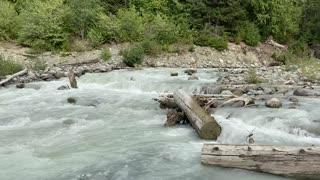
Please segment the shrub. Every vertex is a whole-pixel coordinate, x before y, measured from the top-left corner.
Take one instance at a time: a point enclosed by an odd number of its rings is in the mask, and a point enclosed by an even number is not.
[[[257,84],[265,82],[265,80],[259,77],[257,74],[255,69],[249,69],[248,74],[248,75],[245,80],[247,83],[252,84]]]
[[[13,61],[7,58],[6,58],[2,55],[0,55],[0,76],[3,76],[10,75],[22,70],[23,68],[24,67],[20,64],[16,63]]]
[[[0,1],[0,40],[8,40],[15,37],[16,36],[16,32],[17,20],[16,18],[17,14],[15,10],[13,5],[12,5],[7,1]]]
[[[135,67],[134,66],[142,63],[143,62],[144,54],[144,49],[140,46],[136,46],[131,48],[122,50],[123,60],[123,62],[127,65],[131,67]]]
[[[144,25],[143,20],[139,13],[136,11],[134,7],[132,7],[128,10],[119,10],[117,14],[117,18],[118,31],[116,35],[118,41],[125,42],[127,41],[132,42],[140,41],[143,39],[144,35]]]
[[[224,50],[228,48],[228,39],[226,35],[217,35],[210,30],[211,29],[204,29],[206,30],[199,31],[194,41],[194,44],[200,46],[207,46],[212,47],[220,51]]]
[[[62,12],[63,0],[53,0],[51,1],[37,1],[28,3],[19,16],[19,19],[21,23],[21,27],[18,32],[19,38],[19,42],[25,45],[31,46],[33,49],[51,50],[61,49],[61,47],[67,39],[68,35],[64,30],[63,25],[63,10]]]
[[[101,59],[103,59],[106,63],[109,59],[110,61],[110,59],[112,56],[112,55],[109,49],[104,49],[103,51],[102,49],[101,55]]]
[[[70,50],[74,51],[81,52],[89,50],[91,50],[90,45],[90,43],[85,39],[77,39],[73,40],[69,46],[70,46]]]
[[[148,55],[155,56],[161,53],[161,48],[156,41],[151,40],[147,39],[148,40],[144,40],[141,44],[142,48],[144,49],[144,53]]]
[[[36,71],[44,71],[47,67],[47,65],[44,59],[43,59],[36,58],[32,60],[32,69],[34,69]]]
[[[255,46],[260,42],[261,38],[260,32],[258,27],[253,23],[251,22],[246,21],[241,24],[240,25],[240,26],[236,28],[237,33],[236,38],[235,37],[237,43],[243,41],[247,44],[251,46]]]
[[[150,32],[152,38],[159,43],[163,45],[164,44],[172,44],[177,42],[177,37],[178,33],[177,31],[177,27],[168,17],[164,16],[162,16],[158,14],[158,15],[155,16],[151,23]]]

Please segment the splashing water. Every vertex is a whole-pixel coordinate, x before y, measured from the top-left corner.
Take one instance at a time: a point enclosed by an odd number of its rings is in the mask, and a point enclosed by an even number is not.
[[[241,170],[202,166],[200,162],[201,147],[206,141],[200,140],[194,130],[187,126],[179,126],[172,128],[167,128],[163,126],[167,112],[158,108],[158,104],[151,99],[164,92],[172,92],[176,89],[181,88],[191,93],[197,90],[204,84],[214,84],[219,76],[214,69],[199,70],[197,74],[199,81],[187,81],[187,75],[183,74],[183,69],[170,69],[158,68],[135,71],[115,71],[104,74],[88,74],[78,79],[79,89],[63,91],[56,90],[59,86],[68,84],[67,79],[63,79],[58,81],[33,83],[35,85],[41,86],[41,90],[29,89],[16,89],[12,87],[0,89],[0,180],[22,179],[26,180],[43,179],[52,179],[67,180],[72,179],[91,180],[138,180],[142,179],[159,180],[193,179],[238,180],[280,180],[285,178]],[[312,145],[320,145],[319,134],[319,123],[313,121],[320,115],[317,109],[318,100],[310,99],[301,100],[301,106],[296,109],[288,109],[284,108],[276,110],[261,108],[248,108],[244,109],[224,108],[218,110],[214,116],[221,125],[224,130],[216,143],[244,143],[249,131],[255,128],[254,137],[257,144]],[[74,97],[78,102],[74,105],[67,103],[67,97]],[[180,72],[178,77],[170,77],[170,71]],[[232,118],[224,119],[232,111]]]

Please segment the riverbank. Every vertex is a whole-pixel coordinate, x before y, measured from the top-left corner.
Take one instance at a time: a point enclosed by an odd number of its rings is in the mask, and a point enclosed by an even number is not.
[[[156,56],[146,56],[141,66],[134,68],[130,68],[122,63],[122,58],[120,51],[131,46],[128,44],[106,45],[99,50],[80,52],[57,53],[47,52],[40,54],[30,54],[30,49],[7,43],[2,43],[0,47],[0,52],[4,57],[9,58],[23,65],[29,69],[28,74],[13,79],[10,83],[26,83],[36,81],[49,81],[65,77],[70,70],[73,70],[78,77],[87,73],[102,73],[111,71],[117,69],[132,69],[132,70],[151,67],[166,67],[173,68],[177,67],[184,68],[215,68],[219,73],[219,78],[217,83],[223,85],[239,85],[264,83],[280,85],[295,85],[304,86],[306,83],[313,86],[318,86],[320,82],[318,77],[314,77],[310,78],[301,68],[296,65],[286,66],[273,66],[278,64],[272,57],[273,53],[278,53],[284,51],[283,47],[278,47],[271,43],[265,43],[255,47],[246,46],[244,43],[238,44],[229,43],[229,49],[221,52],[209,47],[201,47],[195,46],[191,52],[187,47],[181,47],[176,53],[163,53]],[[111,53],[111,59],[106,62],[101,58],[101,54],[104,49],[108,49]]]

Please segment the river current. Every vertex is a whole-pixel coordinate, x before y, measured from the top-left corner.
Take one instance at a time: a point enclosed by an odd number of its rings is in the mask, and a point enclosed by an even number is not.
[[[203,69],[198,72],[199,81],[188,81],[182,69],[172,69],[158,68],[133,71],[120,70],[102,74],[87,74],[78,79],[79,89],[61,91],[57,90],[58,86],[69,84],[67,79],[49,82],[42,82],[30,83],[34,86],[40,86],[39,90],[31,88],[17,89],[13,86],[0,89],[0,180],[134,180],[268,180],[286,180],[287,178],[235,169],[202,166],[200,162],[201,147],[205,142],[216,143],[244,144],[249,131],[254,129],[254,138],[257,144],[293,145],[308,146],[320,146],[320,123],[319,99],[300,99],[300,105],[295,109],[290,109],[285,106],[279,109],[268,109],[264,107],[240,108],[222,108],[213,115],[222,127],[222,133],[216,142],[201,140],[193,129],[189,126],[184,125],[168,128],[163,126],[166,118],[166,110],[161,110],[157,102],[152,101],[152,98],[158,97],[158,93],[172,92],[176,89],[181,88],[191,93],[199,89],[202,85],[209,84],[214,85],[219,76],[218,72],[213,69]],[[70,96],[77,100],[76,104],[66,103]],[[171,71],[179,72],[179,77],[170,77]],[[231,112],[231,117],[226,119]]]

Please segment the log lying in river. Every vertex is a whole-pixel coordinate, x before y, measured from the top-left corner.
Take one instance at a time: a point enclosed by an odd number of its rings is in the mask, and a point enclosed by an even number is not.
[[[320,147],[300,147],[278,146],[245,145],[232,145],[210,144],[204,144],[202,149],[201,162],[207,165],[214,165],[232,168],[237,168],[280,175],[289,177],[313,179],[319,179],[320,175]]]
[[[173,95],[175,101],[178,107],[184,112],[192,126],[194,127],[199,135],[202,139],[215,140],[217,139],[221,132],[221,128],[219,124],[215,121],[215,119],[208,114],[207,114],[205,110],[199,106],[197,102],[192,99],[186,92],[180,89],[180,90],[175,91]]]

